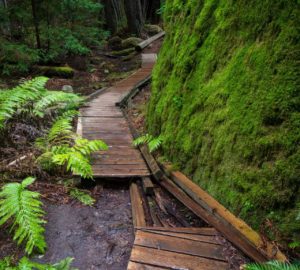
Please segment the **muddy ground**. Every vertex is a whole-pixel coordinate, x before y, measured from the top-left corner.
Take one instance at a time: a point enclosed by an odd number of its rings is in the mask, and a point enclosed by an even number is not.
[[[97,201],[93,207],[84,206],[76,202],[60,205],[49,203],[44,206],[47,213],[46,238],[48,248],[44,256],[40,261],[49,263],[58,261],[66,257],[73,257],[74,261],[73,266],[83,270],[92,270],[97,269],[102,270],[111,270],[126,269],[130,253],[134,238],[132,221],[130,200],[128,188],[124,186],[104,187],[97,198]]]

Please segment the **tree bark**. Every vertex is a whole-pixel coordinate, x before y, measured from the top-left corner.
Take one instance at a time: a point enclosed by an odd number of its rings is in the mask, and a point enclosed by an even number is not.
[[[160,0],[149,0],[149,2],[146,17],[149,22],[153,24],[155,24],[159,23],[160,19],[160,15],[156,12],[160,9],[160,4],[161,6]]]
[[[125,11],[127,19],[128,29],[129,31],[137,36],[141,36],[141,32],[144,22],[144,18],[142,12],[142,8],[140,0],[131,0],[125,2]]]
[[[33,17],[33,21],[35,29],[36,42],[38,50],[39,49],[41,49],[40,35],[39,28],[39,22],[37,17],[36,8],[36,4],[35,0],[31,0],[32,13]]]
[[[113,5],[113,1],[109,0],[104,0],[104,10],[106,22],[107,29],[112,33],[110,34],[115,34],[117,31],[117,23],[116,12]]]

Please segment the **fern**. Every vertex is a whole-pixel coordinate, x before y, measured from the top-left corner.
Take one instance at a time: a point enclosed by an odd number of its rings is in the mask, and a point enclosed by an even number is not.
[[[48,78],[44,77],[37,77],[37,78],[27,81],[16,87],[10,90],[0,91],[0,129],[3,129],[7,120],[18,114],[24,114],[41,118],[45,116],[45,114],[55,111],[56,115],[78,107],[82,103],[84,99],[73,93],[66,93],[62,91],[49,91],[44,88]]]
[[[153,136],[149,134],[146,134],[137,138],[133,141],[134,146],[137,146],[143,144],[147,144],[150,152],[151,153],[155,151],[160,147],[162,143],[162,139],[161,136],[157,137],[153,137]]]
[[[262,264],[254,263],[246,265],[244,269],[247,270],[300,270],[300,265],[294,265],[277,261],[272,261]]]
[[[12,261],[11,263],[11,258],[7,257],[1,260],[0,261],[0,270],[31,270],[35,269],[42,270],[75,270],[77,269],[71,267],[72,262],[73,258],[68,257],[55,264],[51,265],[47,264],[43,264],[30,261],[27,257],[25,257],[21,258],[18,264],[18,265],[13,266]]]
[[[80,190],[76,188],[72,188],[71,190],[70,188],[70,196],[78,200],[85,205],[90,206],[91,206],[95,203],[95,199],[92,198],[87,192]]]
[[[10,183],[5,185],[0,193],[0,225],[2,225],[12,218],[13,222],[11,229],[15,230],[13,239],[19,244],[25,241],[26,245],[25,250],[30,255],[35,247],[41,252],[43,253],[46,247],[46,243],[43,236],[44,230],[42,226],[45,222],[42,218],[44,212],[41,208],[42,203],[39,200],[39,193],[26,190],[26,188],[36,180],[32,177],[28,177],[21,182],[23,183]]]
[[[75,94],[70,93],[66,93],[62,91],[47,91],[41,99],[35,103],[34,109],[33,111],[34,115],[41,117],[44,117],[46,111],[50,106],[54,107],[59,108],[59,107],[65,110],[69,110],[78,107],[83,100],[84,99]]]
[[[25,106],[29,103],[39,99],[46,91],[44,87],[48,79],[45,77],[38,77],[22,84],[10,90],[0,91],[0,128],[3,128],[5,121],[11,118],[17,111],[19,109]]]
[[[35,145],[44,152],[38,157],[37,162],[46,170],[52,170],[56,165],[61,166],[66,166],[67,171],[71,171],[72,173],[81,175],[84,178],[92,178],[93,173],[89,158],[92,153],[101,150],[107,150],[107,146],[102,140],[87,140],[76,135],[72,130],[71,122],[75,112],[67,113],[60,117],[53,125],[46,136],[37,140]]]

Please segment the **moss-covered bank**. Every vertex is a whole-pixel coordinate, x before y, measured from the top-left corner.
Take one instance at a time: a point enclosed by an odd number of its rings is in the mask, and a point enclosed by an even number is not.
[[[300,207],[300,114],[299,73],[297,67],[299,63],[299,35],[297,31],[300,16],[297,1],[287,0],[255,0],[251,1],[215,0],[166,0],[165,25],[167,34],[154,71],[152,95],[148,109],[147,118],[148,130],[155,135],[161,134],[164,138],[163,151],[165,156],[177,165],[197,183],[229,208],[256,228],[267,218],[272,220],[284,234],[285,241],[300,240],[300,222],[296,220],[296,209]]]

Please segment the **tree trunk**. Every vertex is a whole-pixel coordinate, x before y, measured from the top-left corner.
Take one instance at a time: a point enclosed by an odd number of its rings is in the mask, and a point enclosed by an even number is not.
[[[114,34],[116,33],[118,28],[117,25],[117,20],[116,11],[113,5],[113,1],[111,0],[104,0],[104,10],[106,22],[107,29],[112,33],[110,34]]]
[[[125,2],[125,11],[127,19],[128,29],[129,31],[137,36],[141,36],[141,32],[144,22],[144,18],[142,12],[142,8],[140,0],[131,0]]]
[[[156,12],[160,9],[161,2],[160,4],[160,0],[149,0],[149,3],[146,16],[147,19],[150,23],[155,24],[159,23],[160,19],[160,15]]]
[[[32,13],[33,17],[33,21],[35,29],[36,42],[38,50],[39,49],[41,49],[40,35],[39,30],[39,23],[36,12],[36,4],[35,0],[31,0]]]

